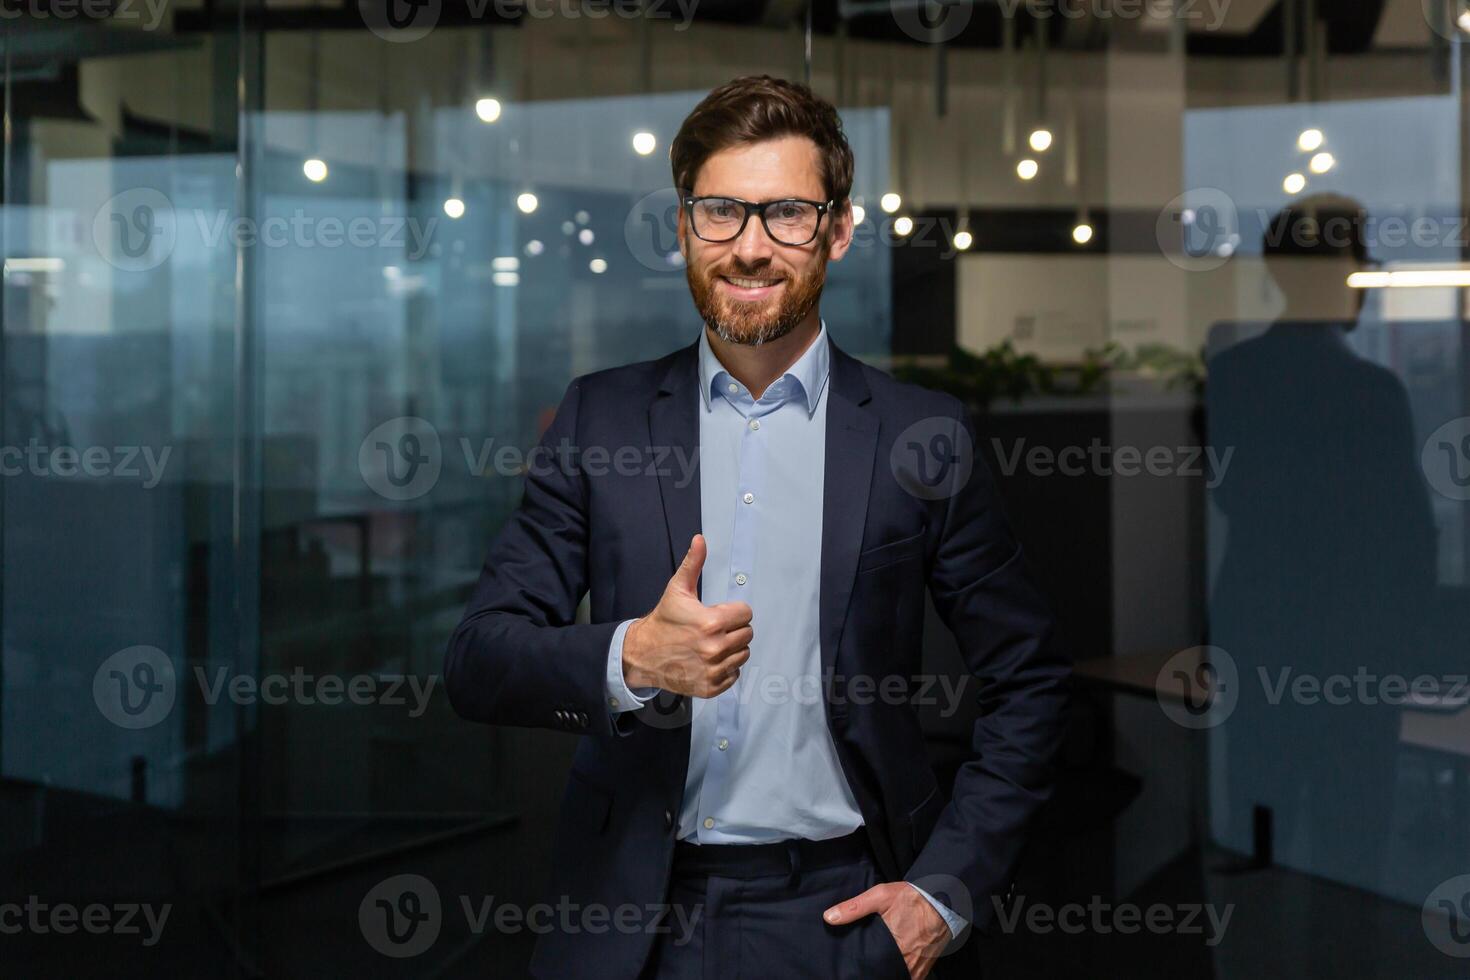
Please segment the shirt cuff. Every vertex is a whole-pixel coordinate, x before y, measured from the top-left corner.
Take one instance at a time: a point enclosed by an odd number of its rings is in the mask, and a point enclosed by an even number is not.
[[[606,699],[610,711],[614,714],[639,709],[657,694],[657,688],[640,688],[636,691],[628,687],[623,672],[622,655],[625,636],[629,627],[635,620],[626,620],[619,625],[610,641],[606,681]]]
[[[909,884],[936,910],[949,928],[951,940],[955,939],[968,924],[964,919],[937,900],[923,889],[910,882]]]

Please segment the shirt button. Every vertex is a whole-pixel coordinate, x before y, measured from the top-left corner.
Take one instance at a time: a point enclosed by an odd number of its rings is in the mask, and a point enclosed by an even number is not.
[[[727,738],[720,738],[717,743],[717,747],[720,751],[724,751],[729,747],[729,742]]]
[[[742,497],[743,501],[747,504],[751,504],[755,500],[753,493],[747,492]]]
[[[615,697],[609,697],[609,705],[614,708],[617,708],[619,705],[619,700]]]
[[[749,428],[752,430],[758,430],[760,427],[760,422],[757,418],[757,420],[751,420],[749,423]]]
[[[704,829],[712,829],[715,823],[714,819],[711,817],[706,817],[703,822]]]
[[[727,387],[727,391],[731,393],[735,393],[739,391],[739,386],[734,383],[729,383]]]
[[[746,573],[738,573],[735,577],[736,584],[744,586],[748,580]]]

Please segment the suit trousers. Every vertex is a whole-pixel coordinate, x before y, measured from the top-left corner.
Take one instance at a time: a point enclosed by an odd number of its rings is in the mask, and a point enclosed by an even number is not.
[[[673,927],[659,933],[639,980],[776,980],[789,977],[833,980],[908,980],[909,974],[900,951],[884,920],[876,914],[852,923],[832,926],[821,917],[826,908],[856,896],[882,881],[871,857],[866,854],[818,869],[797,867],[772,875],[766,867],[747,877],[737,869],[710,873],[705,869],[682,869],[676,860],[670,884],[669,904],[680,912],[669,919]]]

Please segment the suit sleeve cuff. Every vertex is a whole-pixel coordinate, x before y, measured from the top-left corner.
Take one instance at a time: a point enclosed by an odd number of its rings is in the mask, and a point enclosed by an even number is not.
[[[910,882],[909,884],[939,913],[949,929],[951,940],[955,939],[964,929],[968,924],[963,918],[941,903],[923,889]]]
[[[617,627],[609,644],[606,680],[606,700],[611,713],[616,714],[640,708],[656,695],[657,688],[641,688],[636,691],[628,687],[623,673],[622,655],[624,640],[628,629],[634,620],[626,620]]]

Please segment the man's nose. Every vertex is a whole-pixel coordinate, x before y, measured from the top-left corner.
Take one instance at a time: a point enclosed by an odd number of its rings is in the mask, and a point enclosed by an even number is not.
[[[766,233],[759,214],[753,212],[739,237],[733,243],[732,249],[733,255],[750,268],[765,264],[770,258],[774,250],[772,241]]]

